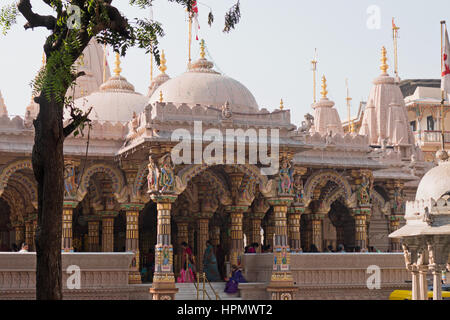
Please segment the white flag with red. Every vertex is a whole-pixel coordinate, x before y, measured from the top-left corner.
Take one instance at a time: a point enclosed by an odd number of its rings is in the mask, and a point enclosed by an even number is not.
[[[198,42],[199,38],[198,35],[198,31],[200,28],[199,22],[198,19],[198,8],[197,1],[193,1],[192,6],[191,16],[193,21],[193,25],[196,35],[196,39]]]
[[[447,28],[445,28],[445,36],[443,49],[442,56],[442,68],[441,89],[444,91],[445,95],[444,95],[447,100],[450,93],[450,46]]]

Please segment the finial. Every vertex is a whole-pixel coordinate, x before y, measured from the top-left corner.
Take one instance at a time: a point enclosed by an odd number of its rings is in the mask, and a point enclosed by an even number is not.
[[[386,58],[387,53],[386,49],[383,45],[382,50],[382,56],[381,60],[382,64],[380,68],[382,70],[383,74],[387,74],[387,71],[389,67],[387,63],[387,56]]]
[[[162,104],[163,100],[163,93],[164,92],[160,91],[160,98],[159,102],[161,102]]]
[[[164,74],[167,69],[166,63],[167,61],[165,57],[165,53],[163,49],[162,52],[160,59],[160,65],[159,69],[163,75]]]
[[[45,52],[43,52],[42,57],[42,66],[45,66],[46,64],[46,57]]]
[[[327,93],[328,95],[327,87],[326,78],[323,74],[322,81],[322,89],[321,94],[323,99],[327,99]]]
[[[121,64],[120,59],[120,55],[121,54],[117,53],[116,52],[115,65],[116,66],[114,70],[115,75],[119,77],[122,70],[120,67]]]
[[[282,100],[281,98],[280,105],[279,109],[281,110],[285,109],[284,108],[283,98]]]
[[[205,59],[205,41],[203,38],[200,42],[200,50],[201,48],[200,55],[201,59]]]

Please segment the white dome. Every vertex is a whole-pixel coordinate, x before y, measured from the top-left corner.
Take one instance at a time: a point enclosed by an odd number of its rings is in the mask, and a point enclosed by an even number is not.
[[[204,59],[200,59],[191,66],[190,70],[175,78],[168,80],[155,91],[150,98],[150,103],[160,101],[160,92],[162,92],[163,98],[163,102],[184,103],[191,105],[200,104],[220,108],[228,101],[233,112],[239,112],[248,113],[258,111],[258,105],[252,93],[243,85],[238,81],[218,73],[212,70],[212,63]]]
[[[450,162],[446,161],[441,161],[439,165],[433,168],[426,173],[421,180],[418,187],[416,195],[416,200],[428,200],[432,198],[436,200],[442,197],[442,196],[450,191]]]
[[[91,106],[93,108],[89,116],[90,120],[117,122],[127,122],[131,120],[134,112],[137,114],[142,112],[148,104],[148,97],[134,91],[134,87],[129,83],[128,83],[124,77],[115,75],[111,78],[100,87],[100,91],[95,92],[88,96],[75,100],[75,105],[82,110],[87,111]]]

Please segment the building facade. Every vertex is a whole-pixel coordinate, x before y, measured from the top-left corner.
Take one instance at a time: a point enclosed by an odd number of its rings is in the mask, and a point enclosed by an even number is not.
[[[92,125],[81,135],[68,137],[65,142],[65,190],[62,250],[81,252],[134,252],[134,258],[131,264],[130,283],[141,283],[140,271],[144,265],[151,269],[152,293],[154,299],[172,299],[176,292],[175,279],[180,267],[180,244],[187,241],[194,250],[200,272],[207,239],[222,249],[230,265],[243,264],[244,244],[255,243],[270,245],[274,256],[272,272],[267,290],[272,299],[292,299],[295,291],[290,265],[290,255],[295,252],[322,251],[342,245],[349,251],[365,251],[372,248],[384,252],[401,252],[400,240],[387,237],[402,225],[406,199],[414,199],[419,179],[429,168],[420,149],[416,146],[399,85],[387,72],[386,51],[382,51],[381,75],[375,79],[358,133],[345,133],[333,101],[327,99],[327,82],[323,76],[321,99],[312,106],[314,115],[298,126],[291,122],[290,113],[282,104],[272,111],[260,108],[250,91],[239,82],[215,71],[213,63],[206,59],[203,46],[198,60],[189,65],[188,71],[174,78],[167,76],[166,61],[162,55],[161,73],[152,81],[147,95],[138,94],[122,74],[117,56],[113,76],[102,69],[102,48],[92,40],[78,64],[87,74],[78,80],[74,103],[83,110],[93,107],[91,114]],[[5,104],[0,96],[0,238],[3,250],[25,241],[33,247],[36,224],[37,194],[31,161],[34,132],[32,121],[39,111],[33,100],[22,117],[8,118]]]

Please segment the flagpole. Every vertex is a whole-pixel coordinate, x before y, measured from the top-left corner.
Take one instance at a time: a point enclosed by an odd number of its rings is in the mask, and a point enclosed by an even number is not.
[[[445,139],[444,122],[444,118],[443,120],[444,114],[445,93],[445,92],[441,84],[441,93],[442,97],[441,104],[441,126],[442,146],[442,150],[445,150]],[[443,49],[443,45],[444,29],[446,32],[446,23],[445,21],[441,21],[441,76],[442,78],[443,70],[443,53],[444,55]],[[444,82],[444,79],[440,80]]]
[[[311,61],[313,74],[313,102],[316,103],[316,79],[317,61],[317,49],[315,49],[315,52],[313,60]]]
[[[400,28],[395,25],[394,19],[393,17],[392,22],[393,37],[394,45],[394,65],[395,63],[394,70],[397,78],[399,78],[398,69],[398,31]]]
[[[103,64],[103,83],[107,82],[106,81],[106,44],[104,44],[104,49]]]
[[[188,59],[188,67],[190,67],[191,63],[191,54],[192,36],[192,17],[190,12],[188,13],[189,15],[189,42]]]

